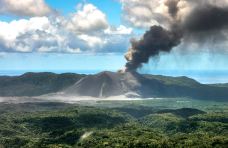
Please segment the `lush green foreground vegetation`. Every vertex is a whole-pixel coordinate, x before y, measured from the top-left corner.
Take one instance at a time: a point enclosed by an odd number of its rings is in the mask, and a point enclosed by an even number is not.
[[[169,99],[165,100],[131,101],[120,102],[116,101],[99,102],[95,103],[90,106],[85,102],[88,106],[82,105],[74,105],[58,103],[36,103],[14,104],[0,104],[0,148],[28,147],[55,148],[61,147],[65,148],[72,147],[90,148],[99,147],[137,147],[141,148],[146,147],[215,147],[219,148],[228,146],[228,110],[227,103],[221,102],[220,103],[210,102],[188,101],[184,100]]]

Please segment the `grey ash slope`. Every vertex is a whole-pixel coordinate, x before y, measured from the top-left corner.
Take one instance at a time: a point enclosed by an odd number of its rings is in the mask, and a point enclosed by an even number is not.
[[[63,91],[65,93],[63,94],[76,95],[86,96],[101,97],[105,97],[122,95],[131,92],[138,93],[139,90],[141,86],[140,82],[138,80],[139,75],[137,73],[137,76],[132,73],[117,73],[105,71],[100,73],[96,75],[91,75],[83,78],[76,83],[74,85]]]
[[[195,80],[185,77],[172,77],[153,75],[142,75],[134,72],[118,73],[105,71],[98,74],[92,75],[81,75],[69,73],[67,74],[41,73],[27,73],[21,76],[14,77],[2,76],[0,78],[0,96],[36,96],[48,94],[53,93],[60,93],[65,95],[74,96],[84,96],[101,97],[105,98],[107,97],[114,96],[125,95],[129,97],[140,97],[144,98],[159,97],[164,97],[168,98],[175,97],[187,97],[195,99],[213,100],[224,101],[228,101],[228,87],[226,87],[227,84],[221,85],[223,84],[209,85],[201,84]]]

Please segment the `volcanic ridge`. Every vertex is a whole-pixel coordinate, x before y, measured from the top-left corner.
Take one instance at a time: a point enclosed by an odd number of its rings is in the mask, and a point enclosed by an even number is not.
[[[105,71],[100,73],[92,75],[82,75],[69,73],[67,74],[39,73],[27,73],[23,75],[11,77],[7,76],[0,76],[0,97],[19,97],[28,96],[28,97],[49,95],[64,96],[77,96],[101,98],[106,98],[114,96],[124,96],[128,98],[162,98],[185,97],[194,99],[207,100],[211,100],[228,101],[228,89],[227,84],[202,84],[194,80],[184,76],[180,77],[173,77],[156,75],[142,74],[135,72],[128,71],[124,72],[113,72]]]

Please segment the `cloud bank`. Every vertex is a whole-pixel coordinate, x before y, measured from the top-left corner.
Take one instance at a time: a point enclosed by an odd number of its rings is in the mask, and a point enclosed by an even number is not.
[[[27,0],[22,2],[22,5],[26,11],[25,7],[31,7],[28,5],[37,4],[30,9],[35,11],[28,12],[28,10],[27,14],[9,9],[5,10],[1,9],[1,11],[15,13],[13,14],[33,16],[27,19],[22,19],[16,20],[9,22],[0,21],[0,52],[46,52],[79,53],[98,53],[96,52],[109,53],[122,52],[126,49],[128,45],[128,41],[132,33],[132,29],[126,27],[122,25],[116,27],[110,25],[105,14],[95,6],[91,4],[87,3],[79,6],[73,14],[67,17],[62,16],[55,13],[47,16],[42,10],[43,14],[39,14],[40,10],[36,13],[36,9],[42,6],[45,10],[45,4],[43,0],[39,0],[34,3],[31,2],[34,0]],[[22,7],[16,6],[20,3],[12,3],[12,8],[22,9]],[[11,1],[4,1],[3,4],[8,7],[8,5],[11,6]],[[48,8],[46,12],[50,12]]]
[[[53,10],[46,4],[44,0],[1,0],[0,3],[0,14],[12,14],[18,16],[44,16],[52,12]]]

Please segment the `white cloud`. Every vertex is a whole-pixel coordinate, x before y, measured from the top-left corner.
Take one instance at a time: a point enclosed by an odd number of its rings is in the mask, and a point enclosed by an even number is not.
[[[53,19],[52,19],[45,17],[33,17],[29,19],[28,20],[24,19],[7,23],[8,22],[0,22],[0,50],[7,52],[65,52],[76,53],[80,52],[80,48],[81,44],[87,44],[85,43],[81,43],[80,39],[75,36],[73,37],[70,36],[70,33],[67,32],[62,25],[57,22],[59,18]],[[78,48],[71,46],[71,42],[79,43],[78,44]]]
[[[46,4],[44,0],[0,0],[0,14],[10,14],[18,16],[44,16],[48,14],[52,11],[50,7]]]
[[[168,10],[168,8],[164,5],[164,1],[167,1],[165,0],[144,0],[146,1],[138,0],[120,0],[123,6],[122,9],[123,7],[124,16],[123,14],[124,20],[125,20],[135,27],[144,28],[148,28],[153,25],[157,25],[163,22],[169,21]]]
[[[86,4],[86,6],[82,6],[85,11],[81,12],[81,10],[76,12],[75,14],[79,14],[84,16],[82,22],[88,22],[87,26],[81,26],[79,25],[72,29],[65,26],[69,21],[74,19],[75,15],[72,16],[72,18],[66,18],[62,16],[48,17],[45,16],[41,17],[32,17],[29,19],[25,19],[15,20],[10,22],[6,22],[0,21],[0,52],[56,52],[73,53],[106,52],[104,53],[126,51],[129,41],[130,35],[132,35],[132,29],[121,25],[118,27],[111,27],[108,23],[105,17],[100,20],[97,16],[94,20],[89,17],[93,17],[92,16],[91,12],[97,12],[97,14],[102,14],[103,17],[103,13],[91,4]],[[98,22],[106,22],[104,23],[96,23]]]
[[[23,19],[16,21],[8,22],[10,23],[4,22],[0,22],[0,36],[3,37],[4,37],[9,40],[14,40],[19,34],[23,34],[23,33],[28,31],[43,30],[48,30],[48,28],[50,25],[49,19],[46,17],[35,17],[31,18],[29,20]]]
[[[106,41],[101,38],[96,36],[92,36],[84,34],[85,35],[79,35],[78,37],[83,40],[87,42],[89,46],[93,48],[93,47],[97,46],[101,46],[106,43],[108,43]]]
[[[106,17],[106,15],[93,5],[91,4],[85,4],[82,8],[78,8],[76,13],[74,13],[70,21],[67,22],[67,28],[77,33],[81,33],[90,32],[100,31],[107,28],[108,27],[108,23]]]
[[[127,35],[132,34],[133,30],[132,28],[127,28],[126,26],[120,25],[119,27],[115,28],[116,27],[111,27],[107,28],[104,32],[107,34],[111,34],[122,35]]]
[[[14,50],[22,52],[30,52],[33,50],[28,46],[32,44],[31,40],[36,41],[41,39],[40,36],[36,31],[44,32],[46,31],[50,31],[50,27],[51,27],[50,23],[47,17],[33,17],[35,18],[31,18],[28,20],[22,19],[17,21],[13,21],[8,23],[6,22],[0,22],[0,41],[1,45],[5,47],[7,49]],[[42,38],[44,39],[47,37],[46,36]]]

